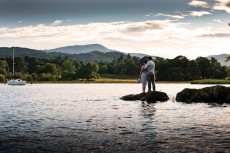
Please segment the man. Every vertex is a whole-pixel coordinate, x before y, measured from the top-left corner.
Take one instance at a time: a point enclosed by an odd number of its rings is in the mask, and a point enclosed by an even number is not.
[[[152,60],[152,58],[150,55],[148,58],[148,61],[146,65],[145,64],[145,69],[147,69],[147,73],[148,87],[148,91],[151,91],[151,83],[153,87],[153,91],[155,91],[155,64]]]

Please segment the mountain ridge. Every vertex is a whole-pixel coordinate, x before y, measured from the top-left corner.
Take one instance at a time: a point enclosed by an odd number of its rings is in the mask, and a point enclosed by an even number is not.
[[[116,51],[117,52],[121,52],[119,51],[114,50],[110,49],[109,49],[106,47],[100,44],[88,44],[86,45],[80,45],[66,46],[53,49],[48,50],[44,50],[44,51],[51,52],[59,52],[72,54],[87,53],[94,51],[99,51],[104,53],[108,52],[112,52]]]
[[[14,47],[15,53],[15,57],[22,57],[27,56],[41,58],[49,58],[53,59],[59,56],[68,56],[68,58],[73,60],[86,62],[90,61],[95,62],[110,62],[114,60],[114,59],[118,59],[122,54],[124,57],[128,56],[124,53],[120,52],[113,51],[115,52],[106,52],[94,51],[86,53],[73,54],[58,52],[47,52],[42,50],[38,50],[26,48]],[[12,57],[12,46],[11,48],[7,47],[0,47],[0,58]]]
[[[14,47],[15,49],[15,56],[23,57],[24,56],[38,57],[45,58],[54,58],[58,56],[68,56],[69,58],[74,60],[87,62],[88,61],[98,62],[102,61],[106,62],[110,62],[118,58],[122,55],[126,57],[128,53],[123,53],[123,52],[110,49],[109,49],[102,45],[98,44],[90,44],[86,45],[79,45],[62,47],[54,49],[46,50],[41,50],[26,48],[18,47]],[[216,58],[221,65],[230,66],[230,62],[225,62],[226,58],[226,57],[230,56],[230,54],[221,54],[217,55],[210,55],[206,57],[211,60],[211,56],[212,57]],[[12,57],[12,47],[0,47],[0,57]],[[141,58],[148,55],[141,53],[129,53],[131,56],[135,56],[139,58]],[[75,49],[77,48],[78,50]]]

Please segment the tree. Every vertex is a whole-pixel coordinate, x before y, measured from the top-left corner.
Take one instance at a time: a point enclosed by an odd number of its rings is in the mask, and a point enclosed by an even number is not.
[[[168,75],[168,71],[169,73],[168,69],[170,68],[170,61],[172,60],[168,59],[165,59],[157,57],[154,62],[155,62],[156,67],[157,67],[155,71],[156,73],[157,80],[164,81],[165,81],[169,80]]]
[[[83,63],[82,63],[78,73],[78,77],[84,79],[86,79],[88,81],[91,79],[95,79],[99,77],[98,71],[99,69],[99,65],[92,62],[89,62],[85,64]]]
[[[99,65],[91,62],[89,62],[87,63],[85,68],[87,68],[85,70],[86,74],[85,72],[85,77],[87,80],[91,79],[95,79],[99,77],[98,71],[99,69]]]
[[[183,56],[179,55],[181,56],[178,56],[172,60],[171,60],[170,64],[171,63],[170,65],[178,70],[178,72],[181,72],[179,73],[178,74],[178,78],[182,78],[180,79],[184,81],[186,77],[186,73],[187,65],[189,61],[187,58],[188,57]]]
[[[230,67],[226,67],[226,71],[227,79],[230,79]]]
[[[138,75],[139,71],[139,67],[132,58],[128,58],[130,59],[126,59],[124,63],[124,74],[129,75]]]
[[[67,59],[62,63],[61,67],[62,69],[62,76],[61,76],[63,80],[73,80],[75,76],[76,68],[73,61],[71,61]]]
[[[41,75],[40,73],[40,78],[38,78],[42,81],[55,81],[57,79],[56,76],[50,73],[42,73]]]
[[[99,72],[98,70],[99,74],[103,74],[107,73],[108,69],[108,65],[106,64],[102,64],[104,65],[99,65]]]
[[[196,60],[197,63],[199,67],[202,80],[203,79],[210,78],[211,74],[211,65],[209,59],[204,57],[198,57]]]
[[[49,73],[55,76],[59,77],[61,73],[61,71],[59,67],[55,64],[51,63],[47,63],[44,65],[44,69],[43,69],[45,73]]]
[[[3,83],[7,80],[6,79],[4,75],[0,74],[0,82]]]
[[[128,53],[127,58],[128,59],[132,59],[131,55]]]
[[[7,73],[5,69],[1,68],[0,69],[0,74],[4,75],[5,77],[7,74]]]
[[[37,70],[38,75],[39,73],[39,80],[45,81],[58,80],[56,79],[60,78],[61,74],[61,68],[55,64],[53,63],[48,63],[44,64],[44,66],[40,66]]]
[[[19,57],[15,57],[15,61],[14,59],[15,63],[15,72],[27,73],[25,72],[27,72],[27,64],[24,59],[25,58]]]
[[[5,69],[8,67],[7,61],[5,60],[0,60],[0,68]]]
[[[186,76],[185,80],[192,80],[199,79],[200,75],[200,71],[199,66],[195,60],[192,60],[188,62],[186,72],[185,71]]]
[[[114,67],[114,73],[117,74],[121,75],[125,73],[125,68],[124,70],[125,66],[124,60],[121,60],[115,64]]]
[[[125,55],[121,54],[117,61],[118,62],[120,62],[124,60],[124,56]]]
[[[68,56],[62,56],[60,55],[56,57],[53,61],[53,63],[54,63],[60,66],[62,65],[64,61],[68,59]]]
[[[217,60],[218,59],[216,59],[212,57],[210,61],[211,67],[211,78],[222,79],[224,79],[226,75],[225,70],[226,69],[223,69],[221,65]]]
[[[74,73],[76,70],[76,68],[73,61],[69,60],[66,60],[62,63],[61,67],[63,72],[65,72]]]

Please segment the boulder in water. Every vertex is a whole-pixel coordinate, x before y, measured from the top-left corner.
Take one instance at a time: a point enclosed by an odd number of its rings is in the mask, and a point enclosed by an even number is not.
[[[121,97],[122,100],[131,101],[140,100],[150,102],[148,103],[160,101],[163,102],[169,100],[169,98],[167,94],[163,92],[157,91],[149,91],[151,92],[136,94],[132,94]]]
[[[176,97],[176,101],[183,102],[191,103],[194,102],[198,102],[213,103],[217,103],[221,104],[226,103],[230,103],[230,87],[227,87],[218,85],[216,86],[207,87],[200,89],[190,89],[186,88],[181,91],[182,92],[177,93]]]

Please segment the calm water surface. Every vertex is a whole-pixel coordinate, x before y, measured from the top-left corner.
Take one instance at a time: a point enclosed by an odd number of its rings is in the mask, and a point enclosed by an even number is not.
[[[37,84],[22,86],[9,86],[0,84],[0,152],[103,152],[230,152],[230,105],[210,105],[201,103],[195,104],[188,104],[175,102],[176,93],[185,88],[200,88],[205,87],[200,85],[180,84],[157,84],[157,90],[165,92],[169,95],[170,99],[168,102],[161,102],[154,104],[149,104],[139,101],[123,101],[118,98],[131,93],[135,94],[141,91],[141,84],[41,84]]]

